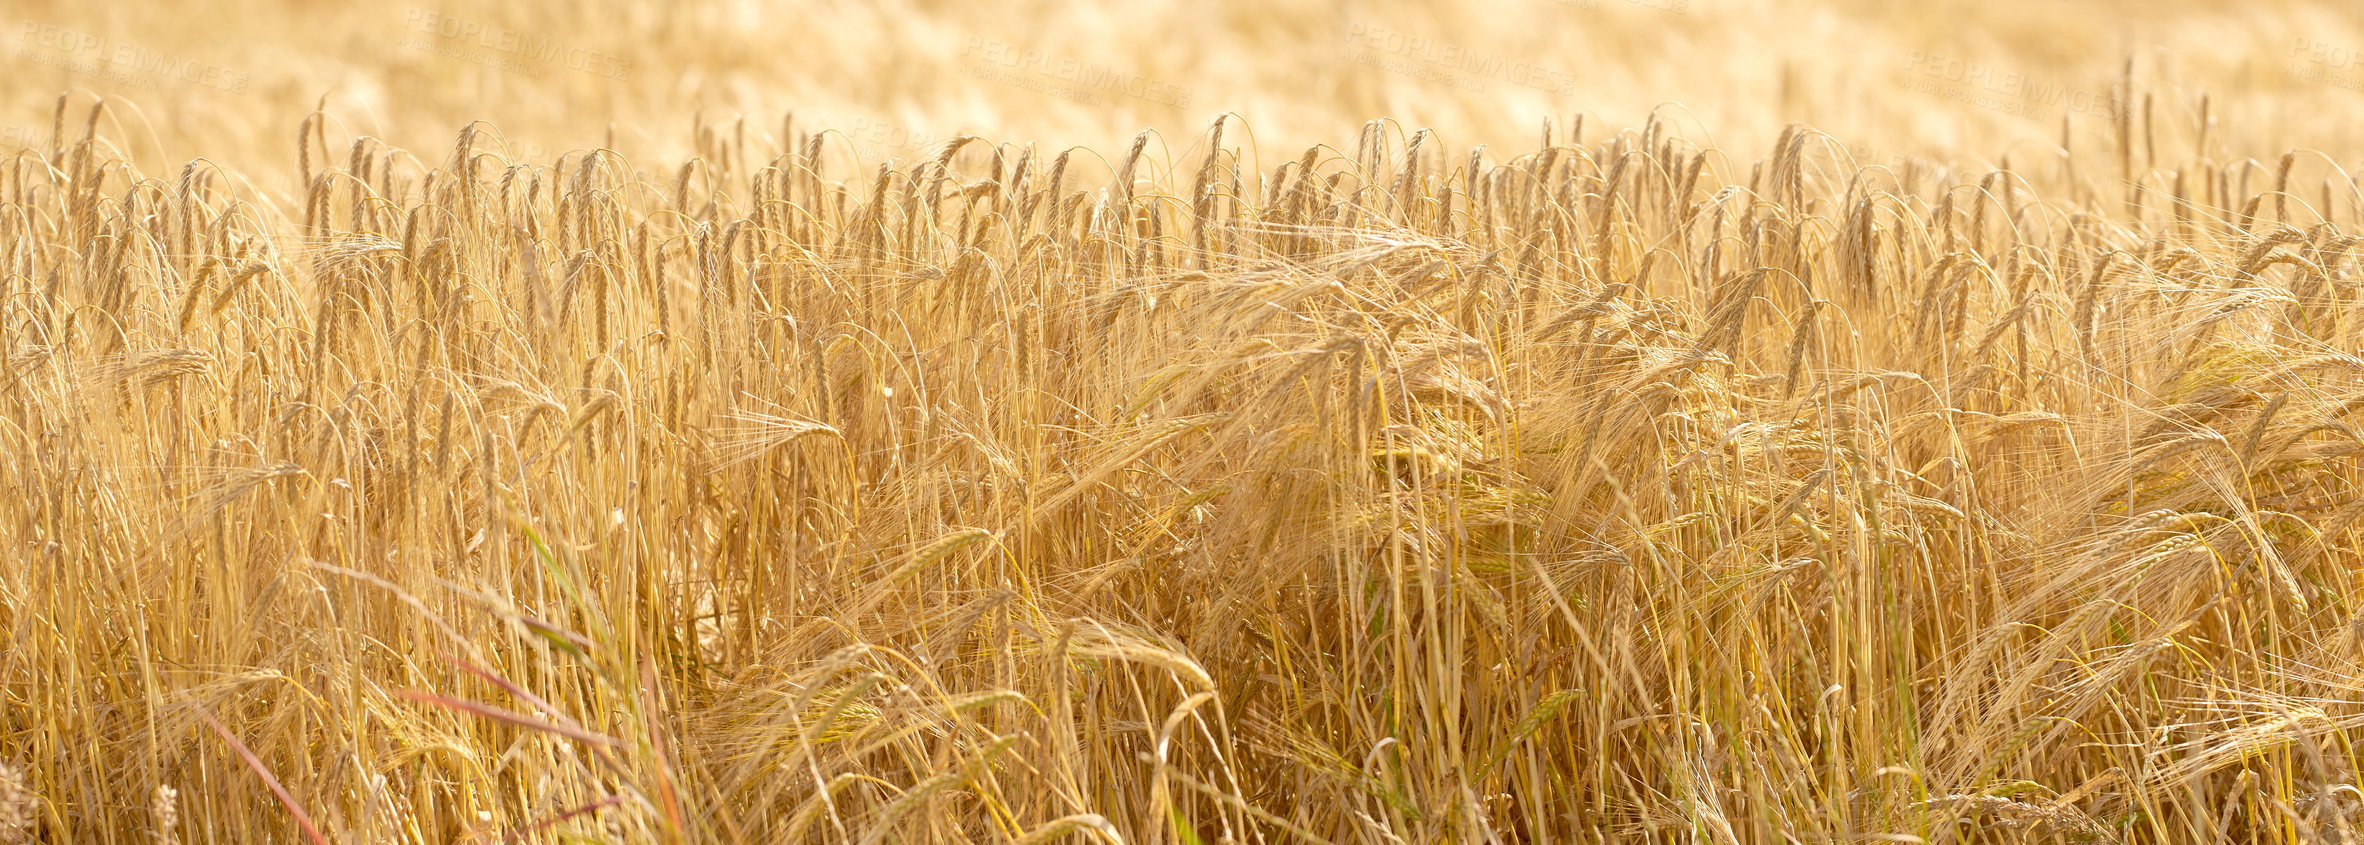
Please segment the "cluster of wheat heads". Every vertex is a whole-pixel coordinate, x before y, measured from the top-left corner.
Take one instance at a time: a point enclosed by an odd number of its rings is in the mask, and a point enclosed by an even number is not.
[[[1748,165],[1649,127],[1590,141],[1565,130],[1527,154],[1447,153],[1435,137],[1383,125],[1266,168],[1221,120],[1188,153],[1056,154],[962,138],[910,166],[854,166],[830,135],[705,128],[692,161],[649,176],[607,151],[512,163],[489,128],[468,126],[449,153],[414,155],[303,120],[292,201],[206,164],[151,178],[62,105],[57,139],[0,167],[0,694],[0,841],[1417,842],[1656,838],[1765,843],[1883,834],[1935,841],[2288,841],[2344,837],[2359,824],[2358,537],[2364,450],[2353,183],[2320,158],[2163,160],[2137,120],[2035,170],[1858,165],[1803,128]]]

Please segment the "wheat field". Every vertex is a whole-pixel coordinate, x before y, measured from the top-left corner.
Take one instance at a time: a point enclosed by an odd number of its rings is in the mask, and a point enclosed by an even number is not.
[[[2364,262],[2363,13],[2304,4],[1552,2],[1488,10],[1392,1],[1340,9],[1275,0],[1104,7],[554,3],[327,11],[257,0],[132,12],[26,0],[0,84],[0,844],[264,842],[1420,843],[1437,842],[2344,842],[2364,832]]]

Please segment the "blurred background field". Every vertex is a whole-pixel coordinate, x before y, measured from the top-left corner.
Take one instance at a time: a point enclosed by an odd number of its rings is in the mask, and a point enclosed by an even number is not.
[[[1832,133],[1873,164],[1901,155],[1993,161],[2016,149],[2024,161],[2056,150],[2065,118],[2075,138],[2102,143],[2109,93],[2129,67],[2157,95],[2161,123],[2192,126],[2207,92],[2225,150],[2350,149],[2364,129],[2345,117],[2364,105],[2364,7],[2353,3],[2013,0],[1783,2],[1779,0],[1532,0],[1480,3],[1147,0],[1133,3],[722,2],[314,3],[226,0],[186,13],[147,3],[19,0],[4,12],[8,75],[0,90],[6,139],[46,138],[57,92],[77,88],[136,106],[116,115],[142,164],[155,169],[202,155],[262,179],[287,173],[295,124],[324,98],[338,134],[371,135],[412,151],[444,148],[462,123],[487,119],[533,160],[608,143],[631,159],[675,159],[690,151],[693,119],[773,138],[791,113],[802,131],[838,129],[868,161],[914,157],[928,144],[966,133],[1002,140],[1121,149],[1139,129],[1156,128],[1179,159],[1216,114],[1236,112],[1271,151],[1342,142],[1361,121],[1383,117],[1436,132],[1448,147],[1533,145],[1543,116],[1635,127],[1658,108],[1697,144],[1757,154],[1792,120]]]

